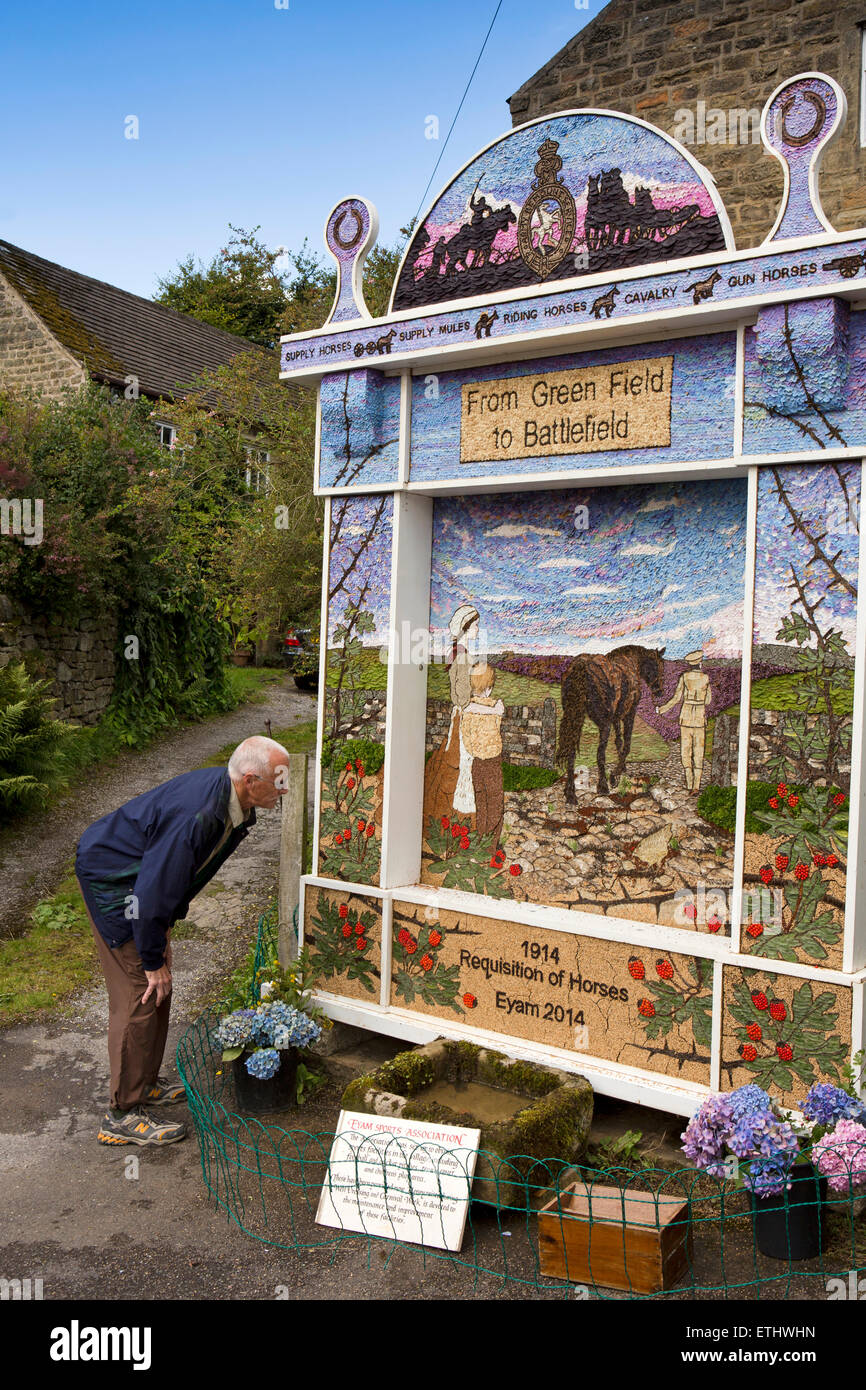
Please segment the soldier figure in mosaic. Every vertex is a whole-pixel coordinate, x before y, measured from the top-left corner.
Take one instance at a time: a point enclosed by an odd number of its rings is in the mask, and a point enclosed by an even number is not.
[[[713,697],[708,676],[702,671],[703,651],[698,649],[687,654],[685,660],[689,669],[680,676],[676,689],[670,700],[656,708],[656,713],[662,715],[670,711],[676,704],[681,702],[679,718],[680,729],[681,755],[687,789],[695,796],[699,792],[703,766],[706,731],[706,709]]]

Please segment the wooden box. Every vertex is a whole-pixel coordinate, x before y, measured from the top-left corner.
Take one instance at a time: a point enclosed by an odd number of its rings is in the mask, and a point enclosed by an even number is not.
[[[692,1242],[688,1200],[673,1196],[658,1196],[646,1191],[623,1191],[615,1187],[574,1183],[538,1212],[540,1269],[543,1274],[573,1282],[625,1290],[646,1295],[674,1287],[687,1272],[692,1260]]]

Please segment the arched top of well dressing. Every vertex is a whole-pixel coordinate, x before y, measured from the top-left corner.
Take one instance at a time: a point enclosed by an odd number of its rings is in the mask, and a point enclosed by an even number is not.
[[[503,135],[475,156],[445,187],[419,225],[405,253],[395,283],[391,310],[400,310],[573,279],[599,271],[614,271],[735,248],[729,220],[711,175],[681,144],[646,122],[611,111],[590,109],[564,112],[532,121]]]

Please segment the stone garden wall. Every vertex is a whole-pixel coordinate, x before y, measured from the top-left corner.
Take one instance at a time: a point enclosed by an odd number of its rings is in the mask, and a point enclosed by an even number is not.
[[[341,739],[361,737],[384,743],[386,726],[386,690],[365,690],[343,691],[341,695],[341,715],[339,733]],[[333,716],[333,692],[329,689],[326,693],[326,732],[330,728]]]
[[[82,618],[73,623],[35,617],[4,595],[0,594],[0,668],[31,653],[38,653],[42,673],[52,681],[53,693],[58,699],[53,711],[57,718],[89,725],[96,723],[109,702],[113,690],[115,665],[116,619],[111,616]]]
[[[759,778],[761,772],[772,760],[786,752],[785,730],[790,711],[752,709],[750,715],[749,771],[752,778]],[[715,718],[710,782],[718,786],[736,785],[739,744],[739,715],[733,716],[723,713]],[[806,716],[807,727],[813,728],[821,717],[817,714]],[[849,764],[840,764],[838,773],[848,779],[851,769]],[[817,772],[821,772],[821,765],[817,759],[811,762]],[[773,780],[773,774],[769,774],[765,780]],[[796,718],[802,718],[802,714],[797,713]]]
[[[555,767],[556,729],[556,703],[549,697],[539,706],[506,706],[501,728],[504,751],[503,759],[510,764]],[[449,701],[428,699],[427,732],[427,751],[439,746],[448,733],[452,707]]]

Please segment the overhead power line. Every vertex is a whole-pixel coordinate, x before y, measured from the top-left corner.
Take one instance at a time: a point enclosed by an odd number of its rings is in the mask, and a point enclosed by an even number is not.
[[[486,47],[503,2],[503,0],[498,0],[493,16],[468,80],[456,112],[431,175],[420,201],[412,225],[416,223],[422,209],[425,205],[428,194],[446,149]]]

